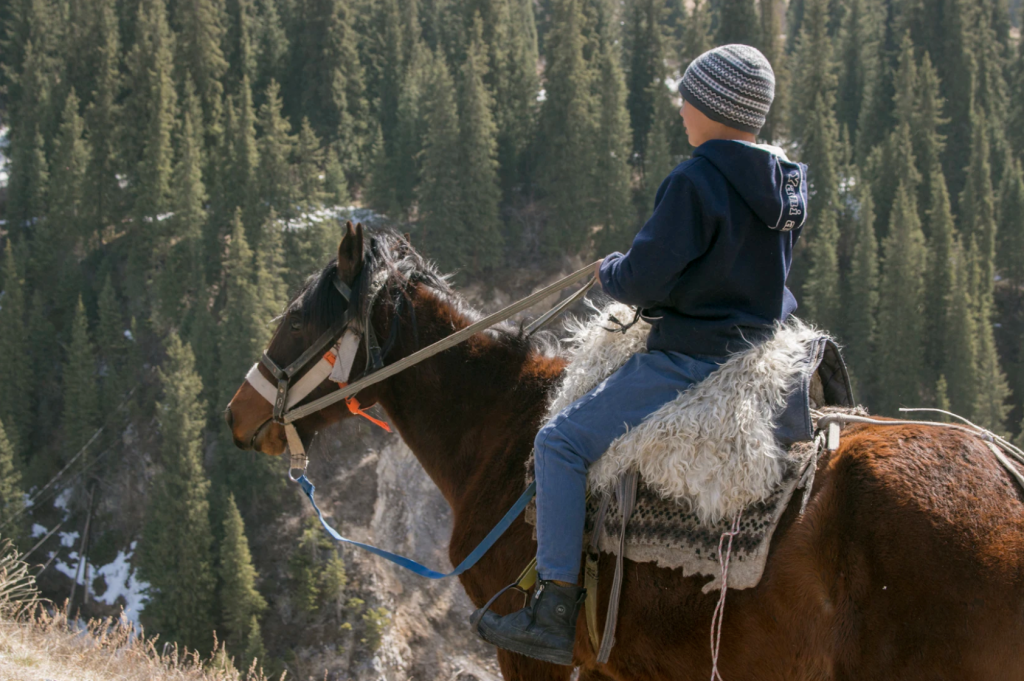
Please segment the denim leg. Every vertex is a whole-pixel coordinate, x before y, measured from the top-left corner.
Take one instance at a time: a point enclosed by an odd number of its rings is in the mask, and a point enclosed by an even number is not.
[[[586,471],[607,449],[611,442],[686,389],[704,379],[720,365],[707,358],[696,359],[680,353],[656,351],[636,354],[622,367],[556,416],[540,430],[535,440],[535,470],[537,486],[538,571],[542,579],[576,583],[579,574],[585,516]]]

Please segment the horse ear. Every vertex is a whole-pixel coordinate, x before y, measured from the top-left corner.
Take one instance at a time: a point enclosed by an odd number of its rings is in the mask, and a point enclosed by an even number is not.
[[[360,275],[363,265],[363,227],[360,223],[353,227],[352,222],[347,220],[344,234],[338,248],[337,267],[339,277],[344,281],[351,284]]]

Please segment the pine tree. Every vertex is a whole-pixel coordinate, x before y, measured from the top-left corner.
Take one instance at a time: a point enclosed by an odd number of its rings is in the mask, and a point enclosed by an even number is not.
[[[102,378],[100,394],[101,411],[105,416],[110,414],[120,403],[122,396],[128,385],[125,374],[125,365],[127,357],[127,340],[125,336],[125,321],[122,315],[123,307],[118,298],[111,278],[108,273],[98,299],[98,320],[95,333],[95,338],[98,355],[102,369],[100,373]]]
[[[943,374],[946,378],[951,411],[960,414],[973,414],[977,400],[977,385],[978,345],[974,315],[974,302],[970,296],[968,255],[959,241],[953,253],[952,286],[948,302],[944,342]]]
[[[980,282],[979,298],[975,303],[992,309],[992,298],[994,285],[996,236],[995,195],[993,188],[989,160],[989,145],[984,114],[977,109],[972,109],[972,136],[971,159],[965,186],[959,202],[960,230],[964,237],[976,245],[979,258],[978,262]]]
[[[257,616],[253,615],[250,621],[246,643],[241,659],[247,664],[243,668],[247,670],[254,664],[261,663],[266,660],[267,654],[263,640]]]
[[[367,96],[372,103],[379,124],[384,145],[384,155],[389,159],[395,159],[396,153],[394,147],[398,122],[399,97],[406,71],[407,35],[403,29],[400,2],[396,0],[379,0],[368,7],[373,12],[371,34],[365,49],[369,54],[367,60],[366,82]]]
[[[720,4],[717,43],[722,44],[740,43],[757,46],[760,42],[759,21],[753,0],[721,0]]]
[[[224,56],[227,66],[225,80],[229,91],[233,91],[236,86],[240,84],[243,78],[248,78],[251,84],[257,80],[257,63],[259,46],[254,36],[257,24],[256,7],[253,0],[228,0],[225,4],[227,19],[224,44],[225,48]]]
[[[95,74],[96,90],[90,94],[92,100],[85,112],[85,129],[91,150],[88,169],[85,175],[87,189],[84,194],[84,211],[97,239],[102,239],[105,233],[117,220],[121,210],[121,189],[118,182],[117,173],[120,167],[120,123],[121,107],[118,101],[121,84],[120,63],[121,51],[117,18],[113,0],[98,0],[98,9],[95,26],[96,36]]]
[[[53,187],[61,189],[53,192],[49,202],[48,220],[51,233],[58,233],[69,238],[50,243],[50,248],[57,247],[57,243],[73,244],[78,238],[87,236],[83,221],[83,205],[86,186],[86,171],[89,160],[89,148],[83,137],[83,122],[78,113],[79,101],[72,87],[66,100],[61,126],[55,143],[50,176]]]
[[[1006,435],[1006,419],[1011,408],[1007,401],[1010,396],[1010,391],[1007,379],[1002,369],[996,346],[991,318],[993,313],[989,302],[983,298],[978,308],[976,332],[977,342],[977,386],[976,399],[971,412],[971,420],[982,427],[1002,435]]]
[[[54,85],[52,78],[56,71],[44,45],[38,45],[27,39],[23,46],[24,51],[21,71],[5,68],[10,84],[6,99],[10,102],[10,119],[12,126],[7,154],[10,158],[6,214],[8,221],[15,226],[27,225],[45,213],[48,176],[44,138],[52,107],[51,100]],[[33,16],[30,21],[32,26],[49,24],[38,16]]]
[[[49,182],[49,172],[43,136],[39,131],[38,125],[28,125],[19,132],[11,133],[10,152],[8,199],[6,210],[7,219],[14,228],[27,226],[46,213],[46,201]]]
[[[202,127],[212,129],[219,125],[221,100],[223,95],[222,79],[229,66],[221,47],[224,42],[225,30],[222,21],[222,4],[214,0],[177,0],[173,7],[176,35],[176,63],[179,73],[178,80],[184,82],[184,74],[189,74],[194,81],[204,114]],[[200,121],[194,121],[195,126],[200,126]]]
[[[537,93],[539,86],[536,66],[538,58],[536,32],[532,4],[521,0],[490,2],[491,16],[485,21],[483,44],[489,52],[485,81],[494,95],[493,114],[497,131],[497,154],[502,187],[508,192],[528,181],[530,173],[529,145],[536,132],[537,120]]]
[[[325,161],[324,178],[324,190],[326,199],[330,204],[338,206],[347,206],[352,201],[349,193],[347,180],[335,145],[330,145],[327,149]]]
[[[269,339],[270,329],[261,313],[260,296],[256,286],[256,268],[254,254],[249,246],[239,209],[235,213],[223,268],[225,277],[224,288],[225,297],[222,314],[220,347],[222,352],[218,381],[220,385],[218,403],[226,405],[237,390],[240,378],[244,376],[254,357],[259,357]]]
[[[947,353],[946,342],[948,334],[950,303],[954,295],[955,260],[955,241],[956,237],[947,189],[941,167],[936,166],[930,176],[932,187],[930,191],[931,203],[927,211],[927,221],[930,226],[928,237],[928,271],[926,277],[924,316],[926,323],[925,363],[931,372],[930,379],[935,380],[946,370],[945,361]]]
[[[277,83],[272,81],[266,93],[266,100],[259,112],[259,125],[262,133],[258,143],[259,149],[259,164],[258,177],[259,197],[282,216],[290,217],[293,213],[293,188],[290,181],[291,172],[290,161],[295,143],[294,137],[290,134],[291,126],[281,113],[282,104]]]
[[[1009,93],[1007,133],[1011,146],[1017,154],[1024,154],[1024,39],[1018,42],[1018,53],[1010,68],[1012,78],[1008,84]]]
[[[713,46],[711,31],[710,0],[694,0],[693,6],[688,24],[684,34],[683,46],[680,56],[680,69],[683,73],[691,62]]]
[[[161,242],[160,249],[163,254],[163,262],[158,281],[158,314],[165,329],[179,325],[187,309],[201,290],[197,288],[203,281],[202,243],[206,219],[206,193],[201,170],[201,150],[198,137],[195,133],[192,113],[185,110],[179,138],[179,150],[172,180],[173,194],[173,216],[169,218],[168,238]]]
[[[626,105],[626,90],[618,43],[608,31],[601,41],[598,62],[597,91],[596,95],[599,114],[597,132],[594,144],[596,159],[593,194],[597,199],[596,221],[602,226],[596,242],[600,254],[627,248],[634,220],[630,204],[630,172],[631,133]]]
[[[807,7],[795,60],[798,76],[794,85],[795,93],[790,114],[790,128],[800,148],[800,159],[808,165],[811,193],[809,213],[813,222],[807,234],[808,268],[802,287],[802,298],[809,317],[824,328],[839,328],[840,292],[837,247],[839,239],[838,223],[840,171],[840,151],[834,110],[836,78],[830,66],[831,43],[827,33],[827,3],[823,0],[813,0]],[[801,273],[797,270],[795,280],[799,282]]]
[[[997,263],[1003,276],[1008,280],[1019,298],[1021,289],[1024,285],[1024,174],[1020,161],[1015,161],[1010,170],[1003,178],[999,201],[998,232],[999,246]]]
[[[785,131],[785,120],[788,108],[789,81],[790,77],[786,61],[778,10],[778,0],[760,0],[761,50],[771,65],[775,76],[775,96],[764,125],[759,135],[762,139],[770,143],[781,138]]]
[[[458,208],[462,196],[458,167],[459,124],[453,83],[443,57],[439,54],[434,57],[430,68],[423,108],[427,129],[421,163],[421,178],[418,186],[420,218],[418,222],[419,238],[432,246],[440,261],[446,267],[459,267],[465,263],[464,238]]]
[[[2,267],[0,271],[0,284],[2,291],[0,310],[0,372],[8,386],[0,394],[0,420],[7,424],[7,437],[15,455],[22,456],[27,452],[32,421],[31,408],[33,400],[35,373],[24,366],[25,359],[29,355],[30,347],[25,327],[26,318],[24,280],[9,237],[4,247]]]
[[[878,283],[878,246],[874,229],[875,216],[871,191],[866,183],[858,182],[859,207],[854,230],[850,268],[845,288],[846,298],[843,308],[846,312],[844,323],[847,358],[857,385],[857,393],[869,401],[872,394],[873,380],[872,362],[876,332],[875,323],[879,300]]]
[[[890,221],[889,233],[883,242],[883,259],[881,271],[880,296],[878,320],[877,402],[879,414],[895,415],[899,406],[917,402],[922,385],[922,358],[924,346],[922,310],[926,252],[920,223],[906,186],[901,182],[898,187]]]
[[[63,385],[64,407],[62,414],[62,423],[64,450],[69,457],[78,451],[91,437],[99,424],[99,410],[95,351],[89,335],[86,312],[80,295],[72,322],[70,336],[66,350],[66,359],[63,371]]]
[[[278,315],[285,307],[289,300],[288,294],[289,288],[298,289],[301,283],[323,260],[324,254],[330,252],[329,248],[309,253],[305,263],[286,263],[282,226],[272,208],[263,225],[259,249],[255,252],[257,289],[260,293],[261,315],[263,319],[270,319]],[[311,224],[305,228],[291,231],[293,237],[308,236],[324,229],[320,225]],[[313,239],[313,248],[323,246],[323,243]],[[289,287],[289,276],[293,285]]]
[[[221,586],[220,599],[223,604],[223,624],[227,636],[226,641],[229,651],[243,651],[241,669],[247,669],[252,660],[247,656],[253,622],[258,627],[258,619],[268,604],[256,588],[257,573],[254,569],[242,518],[233,495],[229,495],[224,522],[224,537],[220,546],[220,568]]]
[[[217,346],[219,350],[219,363],[216,369],[218,387],[216,391],[218,405],[227,405],[248,369],[265,348],[271,332],[258,283],[261,268],[257,265],[253,252],[249,247],[241,220],[241,211],[237,210],[231,226],[230,238],[224,261],[223,301]],[[269,457],[256,452],[241,456],[231,441],[227,429],[221,429],[215,464],[215,482],[219,490],[232,490],[244,514],[255,513],[260,504],[273,504],[281,482]]]
[[[39,290],[34,290],[28,310],[27,336],[28,364],[34,384],[26,403],[31,405],[31,411],[34,417],[24,422],[29,424],[26,435],[30,456],[26,457],[31,461],[34,457],[35,446],[43,440],[43,433],[49,434],[57,430],[57,422],[61,410],[60,349],[56,339],[56,332],[49,318],[50,309]],[[5,376],[18,374],[4,373]]]
[[[579,248],[585,241],[593,216],[591,185],[583,180],[591,175],[594,166],[593,151],[589,144],[596,126],[594,119],[589,67],[583,57],[583,46],[581,0],[555,0],[552,4],[552,28],[548,38],[545,98],[541,111],[541,127],[538,141],[541,159],[539,176],[547,194],[546,203],[550,207],[548,224],[544,237],[548,248],[560,251]]]
[[[458,213],[466,239],[466,270],[475,274],[498,265],[502,254],[502,241],[499,208],[501,193],[498,183],[497,142],[497,131],[491,111],[494,102],[483,81],[486,65],[481,23],[478,16],[473,28],[474,37],[461,70],[457,99],[459,114],[459,182],[462,192]]]
[[[303,29],[295,39],[286,100],[290,107],[299,106],[298,110],[289,111],[294,121],[307,116],[319,137],[328,142],[339,141],[343,162],[357,166],[363,162],[362,150],[366,143],[368,114],[366,100],[363,64],[356,50],[359,39],[352,27],[355,11],[351,0],[304,0],[296,3],[297,25]]]
[[[138,40],[129,61],[132,72],[132,107],[125,113],[136,118],[141,135],[137,142],[138,154],[134,180],[134,203],[132,232],[127,277],[132,290],[145,292],[151,276],[154,249],[159,236],[159,216],[169,210],[173,154],[171,140],[177,103],[172,76],[173,40],[166,23],[166,11],[163,0],[143,0],[139,12]],[[134,303],[141,306],[144,299],[140,296]]]
[[[202,467],[202,432],[205,422],[205,407],[198,398],[202,388],[191,349],[172,331],[167,342],[167,358],[158,372],[164,398],[156,406],[162,439],[161,452],[162,468],[153,479],[137,561],[140,577],[150,584],[149,599],[142,618],[149,630],[159,632],[164,640],[177,642],[202,653],[209,652],[213,641],[215,586],[211,545],[213,540],[209,518],[208,483]]]
[[[948,147],[943,159],[943,167],[952,201],[958,201],[967,178],[966,170],[971,158],[973,121],[970,114],[973,107],[976,60],[972,49],[974,40],[971,33],[972,16],[976,4],[971,0],[942,0],[933,11],[938,18],[933,45],[926,46],[935,63],[949,122],[942,131],[948,141]],[[954,202],[954,214],[963,215],[964,211]]]
[[[379,138],[374,138],[371,175],[366,191],[366,200],[377,210],[400,220],[409,219],[415,200],[416,184],[419,174],[419,154],[422,148],[425,122],[420,110],[425,75],[424,64],[424,47],[418,43],[412,49],[409,63],[405,65],[402,83],[397,94],[397,111],[394,117],[394,127],[390,143],[384,139],[382,127],[378,126]]]
[[[895,79],[901,50],[901,41],[906,35],[902,30],[897,17],[901,0],[880,0],[880,4],[871,9],[882,19],[873,46],[875,54],[867,58],[874,71],[869,78],[862,102],[857,124],[857,158],[864,159],[875,146],[885,141],[895,126],[893,115],[896,91]],[[885,208],[888,204],[880,204],[878,208]]]
[[[320,176],[323,159],[323,152],[320,146],[320,142],[307,119],[303,118],[295,150],[295,168],[296,178],[295,187],[298,199],[304,210],[309,211],[314,210],[323,203],[323,183]]]
[[[823,113],[816,100],[819,95],[830,116],[834,107],[836,79],[832,66],[832,44],[827,32],[827,0],[808,0],[794,59],[794,78],[789,117],[790,130],[794,139],[802,146],[809,134],[809,130]],[[800,155],[808,164],[813,173],[815,168],[805,152]]]
[[[839,237],[836,211],[832,208],[827,208],[817,215],[812,233],[808,240],[807,253],[809,265],[806,279],[804,283],[802,300],[808,319],[825,329],[838,329],[842,323],[843,310],[840,304],[840,284],[837,248]]]
[[[918,79],[912,44],[906,35],[902,42],[894,83],[895,91],[892,116],[895,126],[885,143],[880,171],[874,182],[879,224],[886,227],[889,223],[890,210],[895,200],[896,187],[901,180],[906,185],[913,210],[918,211],[917,197],[921,180],[913,143],[913,127],[917,119],[916,100]]]
[[[252,78],[252,90],[261,95],[266,92],[271,81],[281,82],[286,75],[287,61],[289,54],[289,46],[288,39],[274,0],[255,0],[255,24],[252,30],[252,39],[255,58],[255,73]]]
[[[646,143],[657,120],[659,96],[665,93],[665,58],[663,25],[662,21],[665,10],[664,0],[630,0],[626,7],[626,29],[623,42],[625,46],[626,83],[628,88],[627,103],[633,135],[633,151],[643,157],[646,150]]]
[[[6,433],[2,419],[0,422],[0,527],[3,527],[4,537],[16,541],[22,538],[24,531],[24,523],[15,520],[25,508],[25,497],[21,484],[21,475],[19,470],[17,454]]]
[[[256,114],[253,104],[252,93],[248,79],[243,77],[238,93],[235,126],[231,138],[232,180],[233,186],[229,211],[241,206],[243,213],[243,222],[249,230],[248,237],[255,242],[253,230],[263,217],[262,202],[275,200],[276,196],[264,194],[261,172],[263,140],[256,141]],[[285,184],[290,181],[287,172],[278,181]]]
[[[858,148],[857,137],[859,117],[873,80],[877,77],[877,50],[875,21],[868,0],[850,0],[840,33],[839,55],[840,65],[837,100],[837,123],[848,131],[851,147]]]
[[[923,56],[919,72],[916,108],[913,118],[912,129],[914,155],[917,162],[917,168],[922,178],[918,198],[918,205],[923,208],[934,204],[931,192],[934,185],[934,173],[942,172],[941,161],[945,146],[945,138],[938,130],[948,122],[942,115],[944,103],[939,93],[938,76],[927,51]],[[930,228],[925,224],[925,235],[930,237]],[[941,183],[945,184],[944,175]]]

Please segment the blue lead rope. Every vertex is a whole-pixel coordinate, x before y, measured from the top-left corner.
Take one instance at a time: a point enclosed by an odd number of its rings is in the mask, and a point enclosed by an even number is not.
[[[444,574],[432,570],[413,560],[370,545],[343,537],[326,522],[314,498],[315,487],[303,474],[297,481],[309,499],[323,527],[334,540],[352,545],[384,558],[423,577],[438,579],[459,575],[472,567],[496,542],[528,504],[536,493],[536,482],[531,483],[526,490],[505,515],[474,550],[451,572]]]

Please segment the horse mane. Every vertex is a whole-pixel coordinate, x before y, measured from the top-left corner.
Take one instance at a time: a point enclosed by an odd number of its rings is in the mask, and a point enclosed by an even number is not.
[[[386,290],[394,290],[399,295],[408,296],[408,283],[421,283],[437,298],[471,323],[482,318],[482,314],[468,303],[450,284],[451,274],[441,273],[435,262],[427,259],[414,249],[401,233],[390,227],[377,227],[367,231],[368,239],[364,239],[363,268],[356,287],[359,293],[360,317],[366,316],[370,302],[366,292],[377,274],[385,269],[388,273],[383,285]],[[309,276],[287,307],[286,312],[300,314],[305,328],[326,329],[344,312],[339,296],[335,295],[333,283],[337,262],[335,256],[321,270]],[[504,322],[485,332],[502,346],[524,357],[534,353],[544,356],[555,356],[563,353],[556,336],[548,331],[527,336],[523,324]],[[397,301],[394,295],[389,298],[392,308]]]

